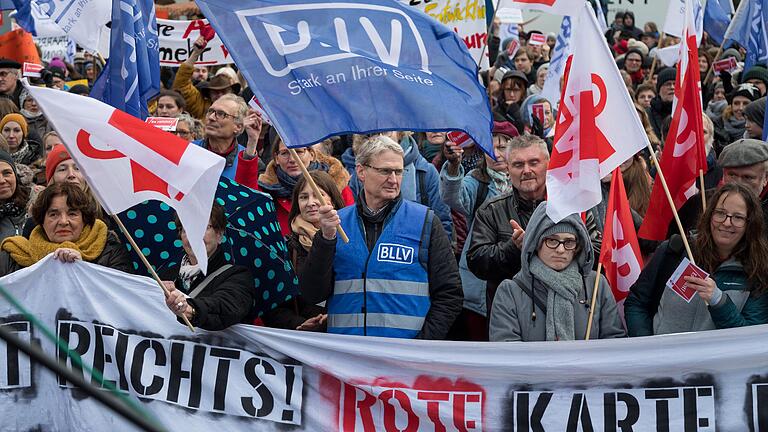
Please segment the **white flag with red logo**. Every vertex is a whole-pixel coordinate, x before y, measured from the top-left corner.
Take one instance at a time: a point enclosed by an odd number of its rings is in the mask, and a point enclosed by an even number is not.
[[[207,255],[203,239],[209,220],[209,216],[218,182],[225,163],[223,158],[101,102],[95,99],[50,89],[31,86],[25,83],[27,89],[57,131],[73,159],[77,163],[103,207],[109,214],[116,214],[144,201],[152,199],[161,201],[175,209],[184,228],[193,251],[203,272],[207,271]]]
[[[579,14],[584,3],[586,3],[582,0],[502,0],[500,4],[499,9],[507,7],[510,8],[516,8],[526,10],[538,10],[549,13],[559,15],[575,16]]]
[[[693,18],[690,0],[686,0],[687,7],[684,37],[681,43],[675,86],[675,97],[673,105],[672,119],[659,166],[664,175],[676,209],[680,209],[685,202],[698,191],[696,183],[700,170],[707,171],[706,152],[703,136],[703,127],[701,89],[695,31],[693,25]],[[665,240],[669,224],[673,218],[673,212],[657,175],[646,216],[639,232],[639,237],[651,240]]]
[[[547,173],[548,217],[557,222],[572,214],[586,211],[602,201],[600,179],[611,174],[615,168],[648,145],[648,139],[616,65],[590,5],[584,1],[572,38],[573,52],[567,62],[564,87],[555,132],[555,139]]]
[[[635,282],[639,276],[643,266],[642,257],[629,203],[627,197],[620,168],[616,168],[612,176],[611,187],[608,200],[603,236],[603,240],[599,260],[605,270],[605,275],[611,287],[623,322],[623,303],[629,293],[630,288]]]

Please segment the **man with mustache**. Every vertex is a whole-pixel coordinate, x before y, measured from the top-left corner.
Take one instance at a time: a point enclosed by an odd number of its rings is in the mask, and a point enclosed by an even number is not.
[[[489,317],[497,287],[503,280],[512,278],[521,268],[521,250],[526,227],[533,212],[540,203],[546,199],[546,173],[549,161],[549,154],[546,142],[535,135],[522,135],[512,139],[507,148],[508,173],[514,190],[488,200],[478,209],[474,219],[471,242],[467,255],[468,267],[478,278],[486,280],[486,300],[487,312]],[[600,241],[592,212],[587,212],[586,223],[595,248],[595,243]]]

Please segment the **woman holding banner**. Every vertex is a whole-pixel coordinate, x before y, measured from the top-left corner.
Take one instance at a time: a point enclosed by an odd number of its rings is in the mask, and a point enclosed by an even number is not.
[[[729,183],[722,186],[708,201],[708,206],[698,225],[698,232],[692,245],[695,264],[710,275],[705,278],[685,276],[687,286],[696,290],[689,301],[666,285],[685,256],[679,234],[661,244],[633,286],[624,304],[626,321],[630,337],[718,329],[768,323],[768,262],[764,261],[768,253],[768,243],[765,237],[765,224],[760,203],[753,191],[740,183]]]
[[[589,232],[578,214],[574,214],[555,224],[546,214],[546,202],[542,202],[535,210],[526,228],[521,257],[522,270],[512,279],[504,281],[497,290],[491,311],[489,336],[491,341],[551,341],[585,339],[587,331],[595,279],[600,277],[592,322],[591,339],[619,338],[625,335],[611,289],[606,279],[592,270],[594,257]]]
[[[128,251],[115,234],[109,231],[106,224],[97,218],[97,208],[94,200],[79,187],[73,184],[65,182],[52,185],[41,191],[31,209],[32,218],[36,225],[29,237],[15,236],[5,239],[0,247],[0,275],[6,275],[22,268],[30,266],[52,253],[55,259],[70,263],[78,260],[82,260],[127,272],[131,266]]]

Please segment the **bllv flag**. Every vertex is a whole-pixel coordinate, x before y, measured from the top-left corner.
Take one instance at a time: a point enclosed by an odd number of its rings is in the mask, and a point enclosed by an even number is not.
[[[224,159],[186,141],[94,99],[55,90],[25,85],[27,89],[53,125],[105,210],[111,214],[116,214],[149,199],[160,200],[176,210],[203,272],[207,270],[207,254],[203,240],[218,181],[225,163]]]
[[[566,78],[555,133],[555,140],[547,173],[548,217],[557,222],[571,214],[583,212],[597,205],[602,199],[600,179],[611,174],[615,168],[648,145],[648,140],[619,72],[599,27],[591,6],[585,1],[574,27],[573,51],[566,68]]]
[[[114,0],[112,8],[112,19],[110,45],[110,56],[106,66],[95,83],[90,96],[141,119],[145,119],[148,115],[147,101],[158,93],[160,89],[159,47],[153,0]]]
[[[604,224],[603,240],[599,260],[605,270],[605,274],[617,303],[622,320],[624,316],[624,311],[623,303],[629,293],[631,287],[639,277],[643,266],[642,256],[634,225],[631,211],[623,181],[621,169],[617,167],[612,175],[611,186],[608,199],[605,226]]]
[[[336,3],[319,0],[287,1],[279,0],[200,0],[196,2],[224,42],[285,142],[292,147],[309,145],[331,136],[345,133],[396,130],[461,130],[468,133],[486,152],[492,153],[492,117],[487,96],[477,77],[477,65],[467,50],[466,44],[452,30],[412,7],[392,0],[358,0]]]
[[[13,0],[18,12],[20,25],[30,32],[38,36],[53,36],[49,20],[53,22],[66,34],[87,50],[94,52],[99,50],[101,40],[110,30],[105,26],[110,20],[110,8],[113,0]]]
[[[707,171],[706,154],[703,136],[703,125],[700,75],[698,66],[698,52],[693,24],[693,15],[689,12],[687,16],[683,39],[680,44],[680,50],[675,87],[675,98],[673,104],[672,119],[660,163],[660,169],[666,178],[669,190],[677,210],[697,191],[696,182],[700,170]],[[669,224],[673,217],[672,211],[658,175],[657,175],[646,216],[639,232],[641,238],[660,241],[665,239]],[[691,0],[686,0],[689,6]]]

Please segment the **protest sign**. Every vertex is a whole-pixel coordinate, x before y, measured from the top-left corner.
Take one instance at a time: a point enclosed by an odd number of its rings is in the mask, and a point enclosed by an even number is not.
[[[729,57],[724,59],[714,62],[713,67],[715,73],[719,73],[724,71],[731,72],[735,70],[738,66],[735,57]]]
[[[42,64],[38,54],[31,34],[21,29],[17,29],[0,36],[0,58],[5,58],[14,60],[20,63],[28,62],[31,63]]]
[[[685,277],[697,277],[701,279],[706,279],[709,275],[699,267],[689,261],[688,258],[684,257],[672,275],[666,283],[666,287],[673,291],[689,303],[695,295],[697,291],[688,285],[688,283],[685,279]]]
[[[176,131],[179,119],[178,118],[158,117],[148,117],[145,122],[167,132],[171,132]]]
[[[481,70],[487,70],[489,66],[487,43],[487,36],[486,11],[485,2],[481,0],[399,0],[422,11],[455,31],[467,46],[473,59],[478,62]]]
[[[160,66],[176,67],[187,59],[193,48],[194,41],[201,35],[200,31],[210,27],[207,20],[176,21],[176,20],[157,19],[158,32],[160,47]],[[234,62],[224,44],[218,36],[214,36],[208,43],[195,64],[200,65],[211,65],[230,64]]]
[[[33,77],[40,78],[42,70],[43,70],[43,66],[39,64],[24,62],[22,69],[22,77]]]
[[[723,431],[764,430],[768,424],[768,326],[762,326],[625,340],[524,343],[439,342],[336,335],[271,329],[240,325],[219,332],[198,331],[191,335],[166,308],[162,294],[149,278],[134,276],[89,263],[64,264],[49,257],[39,263],[0,279],[0,283],[39,319],[117,387],[134,398],[168,430],[201,431],[378,431],[519,431],[612,430]],[[135,430],[84,393],[0,342],[0,412],[5,426],[15,430]],[[37,342],[45,352],[72,364],[35,326],[4,301],[0,306],[0,322],[23,340]],[[90,378],[83,368],[74,370]]]
[[[69,36],[55,36],[53,37],[37,37],[33,39],[40,49],[41,55],[41,59],[47,63],[55,57],[58,57],[66,61],[70,61],[68,51],[70,40]]]

